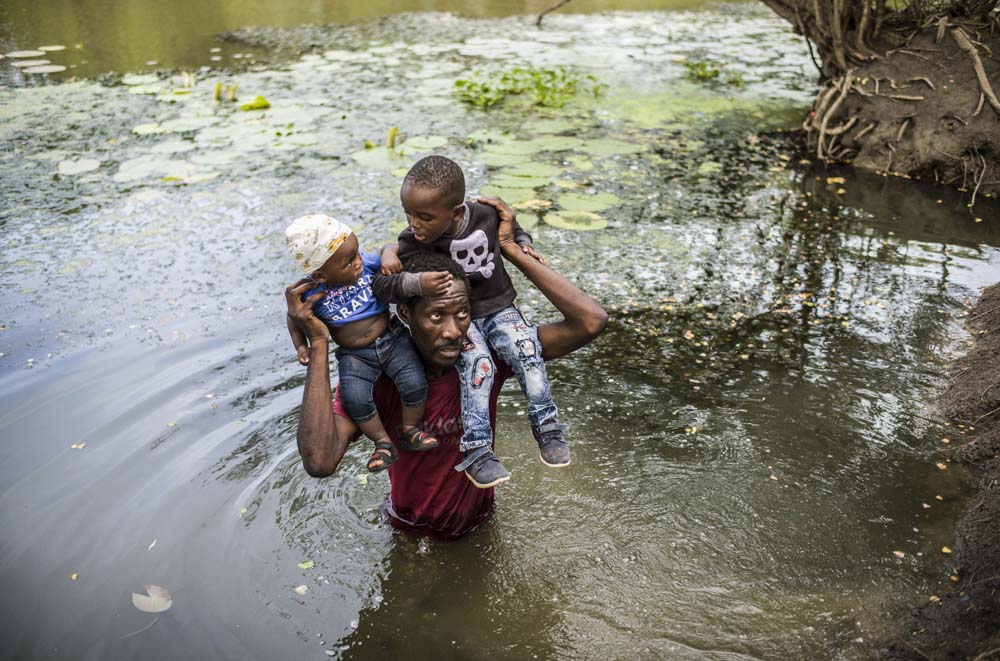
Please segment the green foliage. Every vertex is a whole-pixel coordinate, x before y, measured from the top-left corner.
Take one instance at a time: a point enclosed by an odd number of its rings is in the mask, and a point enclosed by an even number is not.
[[[477,71],[471,79],[460,79],[455,82],[455,92],[459,99],[466,103],[483,109],[495,106],[510,96],[525,95],[536,105],[553,108],[561,108],[579,92],[589,93],[596,97],[601,95],[606,87],[591,75],[580,75],[565,67],[557,67],[553,69],[530,67],[490,73]]]
[[[722,71],[726,64],[707,59],[703,60],[687,60],[683,62],[686,70],[685,77],[694,82],[699,82],[708,83],[721,81],[728,85],[739,87],[743,87],[745,83],[742,75],[736,72],[731,72],[723,76]]]

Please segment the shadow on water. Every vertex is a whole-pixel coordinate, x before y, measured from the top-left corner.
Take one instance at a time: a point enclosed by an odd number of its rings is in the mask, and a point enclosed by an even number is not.
[[[129,77],[112,86],[85,83],[7,90],[0,97],[4,253],[0,261],[0,397],[0,618],[6,625],[0,656],[15,658],[280,658],[405,656],[457,658],[864,658],[884,619],[943,589],[952,568],[942,553],[967,486],[959,470],[938,470],[940,438],[960,440],[965,430],[944,424],[932,407],[944,365],[962,340],[958,320],[966,300],[998,273],[998,204],[982,200],[971,211],[958,193],[905,181],[816,169],[784,134],[811,95],[811,66],[801,44],[766,9],[726,8],[701,12],[555,16],[544,32],[492,38],[521,29],[523,19],[477,21],[439,14],[393,17],[346,27],[246,30],[240,45],[327,39],[286,67],[239,72],[240,88],[272,102],[266,113],[211,102],[217,75]],[[336,476],[316,481],[302,471],[294,441],[303,377],[286,337],[281,289],[293,276],[280,236],[289,217],[324,209],[349,221],[370,248],[399,231],[399,172],[422,154],[429,143],[463,163],[472,193],[494,189],[516,202],[542,253],[611,311],[611,325],[601,340],[550,367],[554,393],[571,431],[575,465],[564,472],[540,467],[516,389],[501,394],[497,445],[516,478],[500,492],[494,520],[458,543],[443,544],[394,535],[377,517],[388,479],[364,473],[365,443],[353,446]],[[608,94],[551,112],[515,102],[486,114],[455,103],[451,86],[476,69],[582,64],[609,86]],[[747,79],[740,90],[691,84],[677,58],[716,54]],[[128,596],[150,582],[172,590],[175,605],[155,622],[133,608]],[[560,228],[554,215],[585,208],[609,225],[597,233]],[[553,311],[521,280],[518,303],[535,322],[553,318]],[[403,128],[402,154],[362,148],[366,140],[380,142],[388,125]]]

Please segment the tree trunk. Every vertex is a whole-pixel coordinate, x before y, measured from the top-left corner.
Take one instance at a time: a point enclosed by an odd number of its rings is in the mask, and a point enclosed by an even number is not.
[[[820,88],[812,109],[803,124],[810,147],[819,159],[847,162],[864,169],[951,185],[968,190],[973,205],[977,196],[1000,194],[1000,41],[1000,17],[995,10],[999,0],[911,0],[892,10],[884,0],[761,0],[815,45],[820,59]]]

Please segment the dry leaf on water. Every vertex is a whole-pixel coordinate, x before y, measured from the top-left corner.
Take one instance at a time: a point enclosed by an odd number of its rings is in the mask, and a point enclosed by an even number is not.
[[[168,590],[160,586],[154,585],[145,585],[147,595],[143,595],[136,593],[132,593],[132,601],[135,607],[143,612],[152,613],[160,613],[169,609],[172,604],[172,597]]]

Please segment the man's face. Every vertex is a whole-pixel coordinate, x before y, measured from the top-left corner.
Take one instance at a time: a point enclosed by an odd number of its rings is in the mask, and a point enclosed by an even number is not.
[[[418,242],[429,244],[444,234],[454,234],[464,215],[463,204],[451,205],[442,191],[430,188],[424,188],[404,183],[400,192],[401,203],[409,226]]]
[[[457,361],[462,350],[465,335],[471,322],[468,292],[465,282],[454,278],[447,291],[439,296],[418,298],[412,303],[398,306],[399,315],[409,326],[413,341],[426,366],[431,371],[443,371],[452,367]]]

